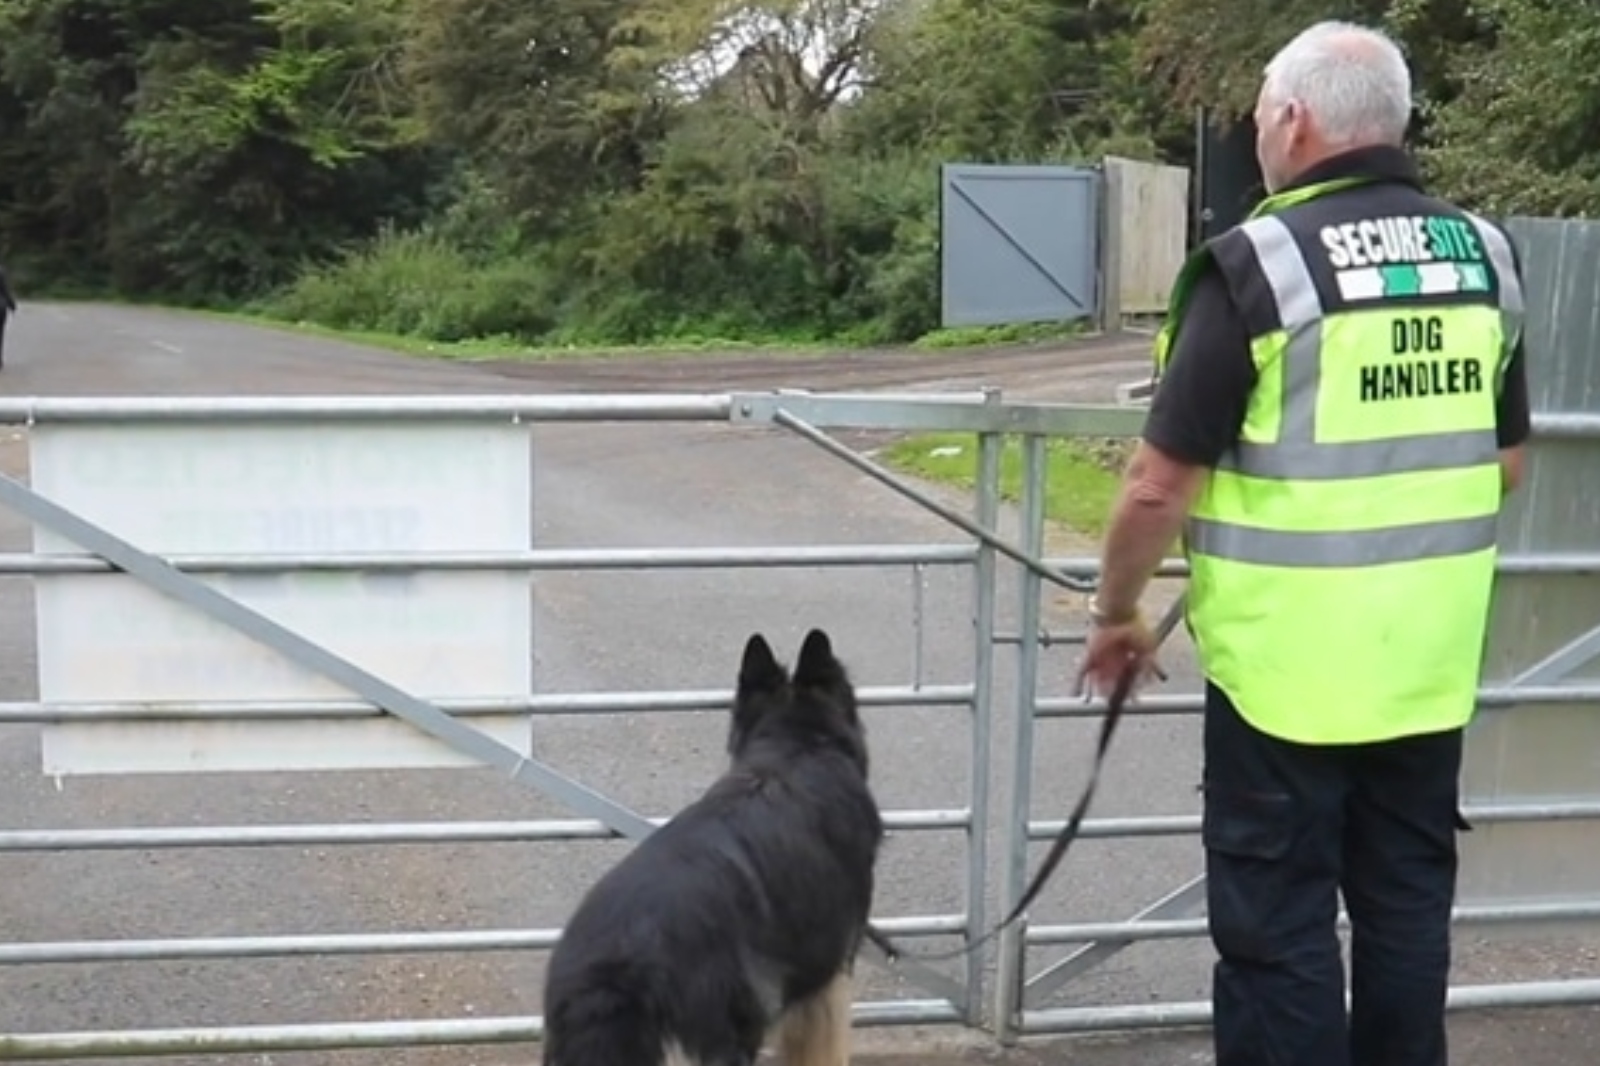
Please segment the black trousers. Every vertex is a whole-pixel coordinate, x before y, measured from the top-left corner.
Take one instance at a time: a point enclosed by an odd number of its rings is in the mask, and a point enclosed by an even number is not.
[[[1447,1066],[1444,1006],[1451,959],[1449,922],[1456,887],[1462,730],[1359,746],[1309,747],[1274,739],[1248,725],[1223,692],[1208,684],[1205,709],[1203,842],[1205,846],[1210,934],[1218,956],[1213,983],[1215,1066]],[[1344,968],[1336,929],[1338,895],[1342,892],[1352,924],[1350,1011],[1346,1013]]]

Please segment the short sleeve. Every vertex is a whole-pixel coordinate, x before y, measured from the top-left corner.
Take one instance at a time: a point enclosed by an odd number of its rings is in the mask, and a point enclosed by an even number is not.
[[[1496,415],[1497,444],[1502,450],[1525,444],[1531,435],[1531,415],[1528,384],[1525,369],[1524,342],[1520,339],[1507,365],[1497,400]]]
[[[1157,384],[1142,434],[1146,442],[1181,462],[1211,467],[1237,442],[1257,378],[1248,331],[1219,270],[1211,263],[1199,274],[1182,317],[1168,361]]]

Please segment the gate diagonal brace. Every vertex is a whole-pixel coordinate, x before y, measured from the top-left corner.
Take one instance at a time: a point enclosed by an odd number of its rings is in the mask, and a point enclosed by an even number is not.
[[[286,659],[345,688],[464,754],[506,774],[511,780],[543,792],[581,814],[599,820],[619,836],[641,840],[656,829],[650,821],[540,761],[523,755],[425,701],[400,689],[151,554],[92,523],[7,475],[0,474],[0,503],[101,558],[124,573],[283,655]],[[880,965],[914,972],[920,982],[959,1005],[966,993],[956,982],[929,967],[890,961],[876,944],[864,945]]]
[[[766,410],[760,410],[751,399],[748,418],[754,420],[762,417],[795,433],[956,527],[1045,580],[1074,592],[1091,593],[1097,586],[1097,582],[1073,576],[1050,566],[1042,560],[1014,546],[965,515],[941,503],[906,480],[832,438],[808,422],[791,413],[784,405],[783,397]]]
[[[1034,1002],[1106,962],[1132,945],[1134,940],[1117,941],[1095,941],[1084,945],[1065,958],[1025,980],[1023,992],[1025,998]],[[1202,874],[1131,917],[1130,922],[1166,920],[1189,918],[1204,909],[1207,887],[1206,879]]]
[[[1566,680],[1571,673],[1600,655],[1600,625],[1583,633],[1513,678],[1507,687],[1514,692],[1516,689],[1555,685]]]
[[[537,759],[528,758],[421,699],[403,691],[297,633],[85,519],[8,476],[0,475],[0,502],[38,524],[70,540],[151,587],[285,656],[289,661],[338,684],[473,759],[506,773],[511,779],[536,788],[585,815],[600,820],[619,835],[640,840],[655,828],[643,817],[562,774]]]

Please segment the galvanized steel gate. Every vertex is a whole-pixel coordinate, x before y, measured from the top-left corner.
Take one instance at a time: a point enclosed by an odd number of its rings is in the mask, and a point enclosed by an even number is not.
[[[1084,587],[1094,568],[1088,559],[1045,558],[1044,485],[1050,438],[1127,435],[1139,417],[1122,409],[1003,404],[987,398],[754,395],[242,400],[0,401],[0,418],[32,427],[35,491],[0,478],[0,501],[43,529],[33,553],[0,556],[0,573],[35,576],[41,592],[42,699],[0,706],[0,725],[46,724],[51,761],[71,771],[203,767],[262,769],[261,736],[282,738],[308,720],[396,728],[366,735],[395,766],[484,764],[551,797],[583,820],[0,830],[0,854],[452,841],[547,841],[641,836],[653,821],[540,759],[525,724],[546,715],[721,709],[726,691],[511,693],[425,700],[259,613],[185,575],[355,574],[389,589],[401,605],[428,573],[502,575],[504,587],[468,586],[467,597],[509,597],[530,574],[641,570],[905,567],[913,570],[914,623],[921,624],[921,576],[933,567],[970,572],[971,678],[955,684],[912,682],[863,689],[867,708],[961,708],[968,782],[941,807],[887,811],[892,831],[960,833],[962,845],[941,855],[961,884],[961,906],[948,912],[879,916],[895,938],[974,938],[1017,897],[1029,871],[1028,845],[1055,832],[1034,816],[1039,784],[1075,789],[1086,751],[1071,744],[1041,781],[1034,758],[1051,743],[1035,719],[1081,720],[1100,711],[1070,696],[1040,695],[1070,672],[1050,651],[1077,638],[1052,627],[1044,582]],[[507,492],[506,518],[484,544],[425,550],[405,548],[276,551],[181,548],[204,540],[207,500],[195,498],[187,521],[131,534],[129,504],[82,489],[119,479],[96,466],[130,454],[180,464],[202,429],[210,448],[265,455],[288,440],[354,457],[366,439],[403,450],[406,435],[439,432],[454,463],[526,480],[516,455],[532,422],[762,423],[798,435],[961,530],[966,541],[750,548],[543,549],[516,544],[515,509],[528,501],[510,481],[476,486],[479,500]],[[1468,783],[1473,820],[1497,833],[1534,825],[1547,834],[1600,814],[1600,797],[1574,777],[1508,803],[1491,793],[1510,779],[1492,765],[1516,741],[1567,753],[1600,751],[1593,683],[1563,684],[1596,645],[1600,598],[1530,632],[1530,615],[1546,616],[1551,577],[1600,573],[1586,488],[1600,417],[1543,395],[1531,484],[1513,506],[1496,641],[1485,706]],[[1047,1008],[1040,999],[1132,943],[1201,937],[1195,882],[1161,891],[1135,918],[1052,925],[1034,918],[999,944],[992,1013],[987,1007],[986,959],[904,969],[912,994],[858,1005],[860,1024],[990,1023],[1004,1040],[1031,1033],[1203,1023],[1209,1011],[1197,998],[1112,1006],[1101,989],[1088,1005]],[[153,590],[216,619],[351,696],[219,702],[213,690],[138,700],[96,697],[94,676],[74,676],[52,619],[96,604],[87,586],[112,581]],[[538,1018],[519,1016],[102,1032],[0,1032],[0,1060],[517,1042],[538,1038]],[[0,947],[0,966],[549,948],[558,929],[49,942],[13,936]],[[1469,845],[1462,922],[1600,917],[1600,871],[1592,862],[1555,883],[1526,841],[1485,835]],[[826,435],[826,429],[957,430],[977,435],[975,505],[969,514],[900,481]],[[1099,818],[1050,895],[1074,900],[1090,879],[1127,876],[1108,888],[1123,903],[1139,894],[1136,864],[1104,865],[1091,849],[1104,840],[1194,835],[1193,814]],[[1457,988],[1456,1007],[1600,1000],[1600,980]],[[1014,544],[1000,536],[1003,438],[1021,437],[1021,513]],[[1143,700],[1143,725],[1195,713],[1196,697],[1158,693]],[[1553,306],[1568,283],[1527,252],[1531,292]],[[375,507],[346,536],[369,541],[409,520]],[[354,465],[318,491],[357,494],[378,468]],[[204,734],[204,722],[262,729],[255,748]],[[1067,943],[1085,946],[1031,974],[1029,950]],[[183,744],[162,744],[136,723],[188,722]],[[1534,344],[1560,348],[1572,334],[1535,314]],[[1004,701],[995,648],[1015,650],[1014,692]],[[350,769],[372,755],[346,748],[315,756]],[[885,751],[920,738],[880,727],[874,743]],[[79,638],[107,650],[119,640],[115,626]],[[1000,623],[1005,589],[1018,593],[1014,623]],[[1590,387],[1591,360],[1567,376],[1574,389]],[[1519,884],[1505,882],[1505,855],[1518,855]],[[991,858],[1001,867],[998,901],[989,899]],[[521,639],[509,612],[483,632],[503,627]],[[1015,586],[1000,576],[1005,562],[1019,563]],[[1134,782],[1137,763],[1124,763],[1123,786]],[[1179,861],[1199,870],[1192,844]],[[1003,788],[1009,809],[991,817]],[[997,822],[1005,847],[989,846]],[[515,649],[504,675],[516,682]],[[1125,733],[1121,759],[1138,744]],[[298,529],[317,525],[302,509]]]
[[[722,709],[725,691],[526,693],[515,662],[468,661],[501,677],[492,696],[458,669],[442,681],[422,663],[442,629],[390,655],[389,669],[445,692],[466,679],[463,691],[428,699],[296,630],[351,606],[309,595],[316,588],[387,588],[397,616],[429,577],[500,578],[430,602],[448,612],[475,598],[501,612],[479,639],[514,644],[527,636],[506,610],[506,591],[536,573],[665,569],[910,567],[918,580],[928,568],[957,567],[971,572],[972,676],[965,684],[926,684],[919,673],[908,685],[863,688],[863,707],[964,708],[968,758],[966,794],[937,809],[886,810],[890,833],[960,832],[962,904],[954,913],[879,915],[879,927],[895,939],[982,935],[986,914],[998,558],[1018,553],[995,534],[1000,506],[1000,430],[1047,433],[1108,426],[1104,413],[1001,406],[997,395],[931,398],[762,395],[271,399],[44,399],[0,402],[0,419],[29,426],[34,487],[0,477],[0,502],[36,526],[35,552],[0,558],[0,571],[32,576],[39,594],[40,701],[0,706],[0,725],[42,724],[46,772],[100,774],[485,765],[556,800],[583,821],[257,825],[0,831],[0,854],[641,837],[658,823],[538,758],[524,724],[531,715]],[[735,548],[540,550],[516,543],[530,473],[517,457],[534,422],[753,422],[781,426],[884,483],[968,534],[972,542]],[[520,1041],[538,1037],[538,1018],[498,1018],[0,1034],[0,1059],[242,1053]],[[18,942],[0,945],[0,966],[548,949],[559,929]],[[830,439],[825,428],[961,430],[980,434],[976,514],[949,507]],[[898,961],[894,971],[923,996],[857,1004],[857,1021],[870,1026],[982,1021],[984,958],[976,955],[953,967]],[[426,448],[437,469],[465,470],[470,492],[438,496],[429,506],[458,514],[484,512],[462,544],[400,534],[427,518],[395,506],[395,473]],[[273,696],[272,678],[241,696],[229,673],[255,674],[261,664],[239,655],[239,637],[317,682],[295,697]],[[113,660],[130,646],[225,660],[198,680]],[[199,613],[214,625],[152,646],[140,631],[162,627],[161,611]],[[300,750],[294,732],[346,724],[315,752]],[[299,603],[267,595],[295,574],[314,579]],[[285,492],[269,524],[238,509]],[[913,582],[914,625],[921,625],[920,580]],[[1037,559],[1020,560],[1062,584]],[[243,580],[233,596],[215,585]]]

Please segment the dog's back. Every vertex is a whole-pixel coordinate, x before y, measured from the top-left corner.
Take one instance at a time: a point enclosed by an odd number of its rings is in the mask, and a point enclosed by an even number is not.
[[[566,928],[550,962],[545,989],[545,1063],[549,1066],[660,1066],[671,1051],[704,1066],[744,1066],[753,1061],[767,1033],[780,1017],[802,1061],[836,1062],[848,1019],[847,977],[870,910],[882,821],[867,782],[867,751],[849,680],[820,631],[807,636],[792,682],[759,635],[747,645],[728,739],[734,765],[704,796],[642,842],[590,890]]]

